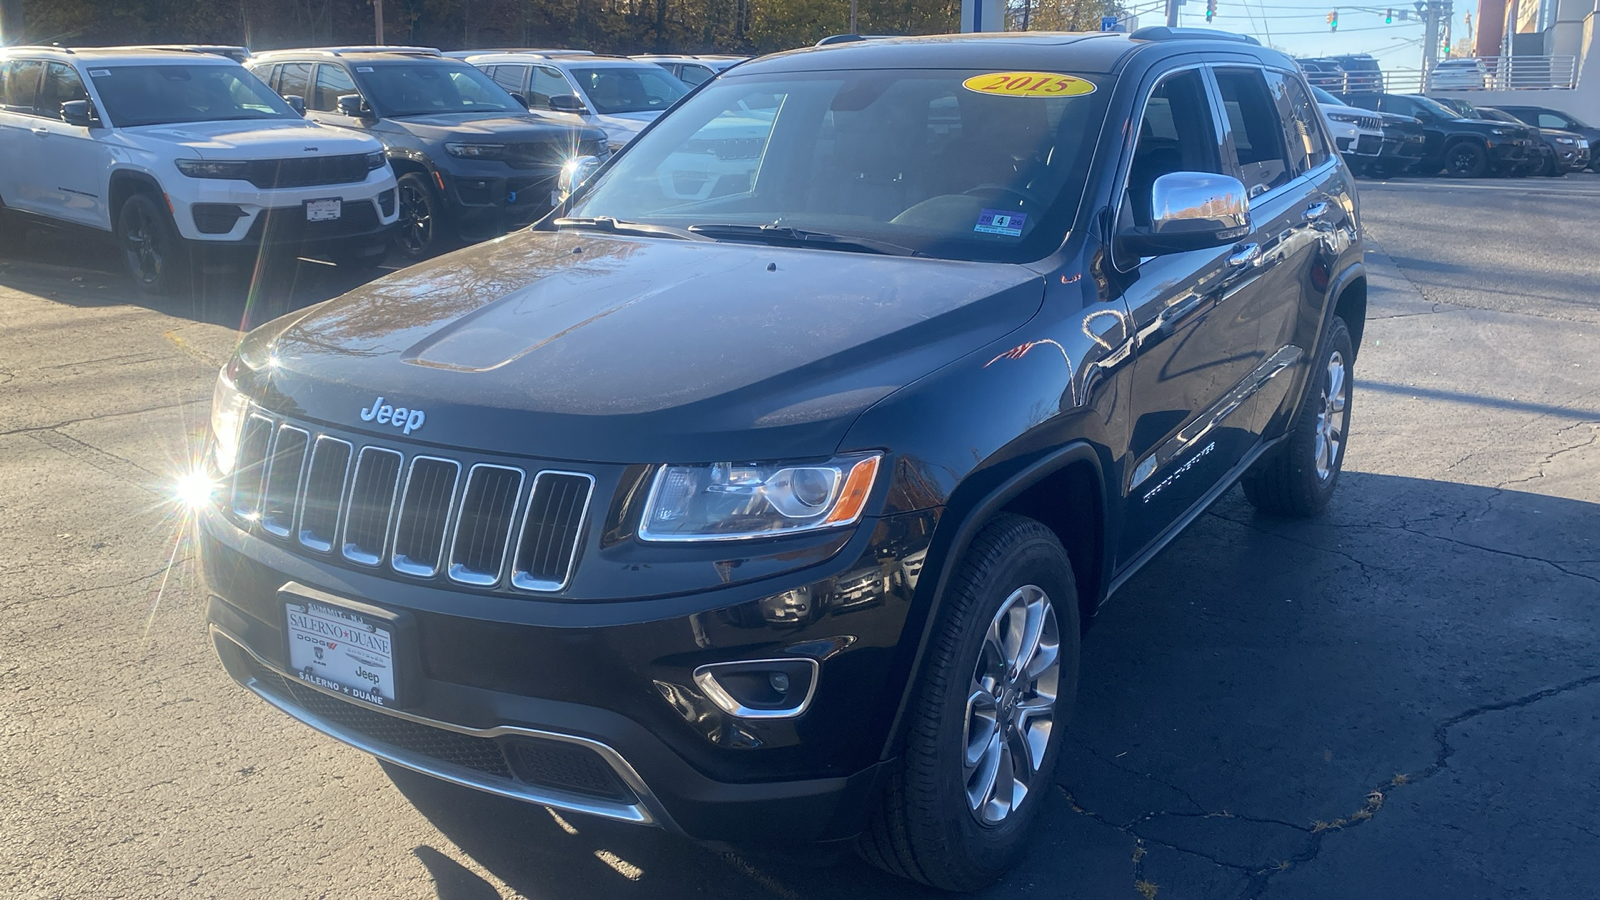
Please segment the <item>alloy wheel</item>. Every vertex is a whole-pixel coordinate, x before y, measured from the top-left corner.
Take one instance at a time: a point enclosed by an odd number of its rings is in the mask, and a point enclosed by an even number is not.
[[[432,241],[434,228],[431,198],[427,196],[425,188],[410,183],[399,186],[400,218],[398,239],[406,251],[413,254],[424,253]]]
[[[164,261],[161,249],[157,244],[157,227],[146,210],[135,205],[130,211],[130,221],[125,228],[124,237],[130,270],[142,284],[153,284],[160,279]]]
[[[970,811],[982,826],[999,826],[1020,805],[1037,780],[1049,776],[1040,772],[1052,732],[1060,678],[1060,635],[1055,613],[1046,591],[1032,584],[1018,588],[1006,600],[988,626],[971,681],[964,725],[963,785]]]
[[[1325,482],[1332,477],[1342,449],[1344,425],[1344,412],[1348,403],[1347,390],[1348,375],[1343,355],[1337,350],[1330,355],[1322,392],[1322,407],[1317,417],[1315,445],[1316,470],[1319,481]]]

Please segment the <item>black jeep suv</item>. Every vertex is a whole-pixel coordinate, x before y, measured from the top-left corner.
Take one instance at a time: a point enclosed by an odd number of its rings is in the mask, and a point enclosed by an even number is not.
[[[1078,687],[1080,634],[1098,606],[1237,480],[1261,509],[1310,516],[1330,500],[1343,462],[1367,291],[1353,183],[1292,60],[1245,40],[1154,27],[1126,35],[973,35],[860,41],[763,57],[709,82],[614,158],[534,229],[402,271],[249,334],[217,382],[207,462],[219,489],[197,515],[214,645],[231,676],[289,716],[381,758],[462,785],[558,808],[744,844],[852,839],[879,866],[942,888],[974,889],[1015,861],[1049,790]],[[718,180],[702,200],[678,197],[672,176],[689,168]]]
[[[1525,126],[1465,117],[1436,101],[1420,95],[1373,94],[1352,93],[1340,96],[1349,105],[1410,117],[1421,123],[1425,139],[1423,153],[1412,169],[1419,174],[1432,174],[1443,170],[1445,174],[1458,177],[1481,177],[1491,174],[1509,174],[1519,169],[1538,153],[1539,142],[1532,129]]]
[[[315,122],[365,131],[383,142],[398,182],[401,209],[394,244],[407,258],[421,259],[460,241],[484,240],[540,218],[556,203],[555,184],[563,165],[574,156],[604,154],[605,137],[598,129],[575,126],[528,113],[523,102],[475,68],[423,48],[332,48],[267,52],[250,61],[250,70]]]

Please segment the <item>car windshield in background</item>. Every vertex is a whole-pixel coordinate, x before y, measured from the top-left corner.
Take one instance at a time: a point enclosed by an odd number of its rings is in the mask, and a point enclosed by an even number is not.
[[[110,121],[118,127],[260,119],[300,119],[299,115],[283,100],[242,67],[229,65],[180,64],[162,65],[113,66],[89,68],[89,73]]]
[[[636,66],[611,66],[600,68],[574,68],[570,71],[594,107],[593,112],[606,115],[627,113],[664,111],[689,91],[687,85],[653,63]]]
[[[724,77],[704,88],[635,142],[570,211],[574,219],[605,219],[687,229],[722,240],[748,239],[873,252],[868,243],[941,258],[1017,262],[1042,258],[1058,248],[1075,215],[1103,118],[1106,93],[1091,76],[978,70],[872,70]],[[824,234],[814,245],[800,234]],[[999,93],[1010,83],[1017,94]]]
[[[1420,96],[1411,97],[1418,105],[1442,119],[1451,120],[1463,118],[1459,113],[1431,99]]]
[[[467,65],[433,63],[357,65],[355,71],[368,100],[380,114],[393,117],[448,113],[482,112],[497,113],[524,113],[523,108],[509,93],[480,70]]]
[[[1312,85],[1311,89],[1317,102],[1330,105],[1349,106],[1345,102],[1339,99],[1322,88]]]

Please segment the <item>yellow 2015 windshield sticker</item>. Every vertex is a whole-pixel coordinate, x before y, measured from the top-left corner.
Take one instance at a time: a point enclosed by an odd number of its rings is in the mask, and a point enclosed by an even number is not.
[[[966,79],[962,85],[967,89],[979,93],[1017,97],[1057,97],[1086,95],[1095,91],[1095,85],[1087,80],[1057,73],[1027,72],[1002,72],[983,74]]]

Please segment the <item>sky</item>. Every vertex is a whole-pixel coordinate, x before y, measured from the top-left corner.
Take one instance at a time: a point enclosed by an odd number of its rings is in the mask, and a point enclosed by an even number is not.
[[[1207,27],[1247,34],[1296,56],[1319,56],[1370,52],[1384,69],[1421,69],[1423,27],[1410,0],[1394,7],[1395,21],[1385,25],[1385,7],[1338,6],[1333,0],[1217,0],[1217,13],[1210,27],[1205,22],[1205,0],[1189,0],[1179,7],[1181,26]],[[1138,15],[1140,26],[1165,24],[1165,6],[1163,0],[1132,0],[1127,6]],[[1476,2],[1459,0],[1452,17],[1452,37],[1457,41],[1469,35],[1464,19],[1469,10],[1477,19]],[[1338,9],[1338,31],[1331,33],[1326,19],[1328,12]],[[1402,8],[1412,14],[1405,22],[1398,17]]]

